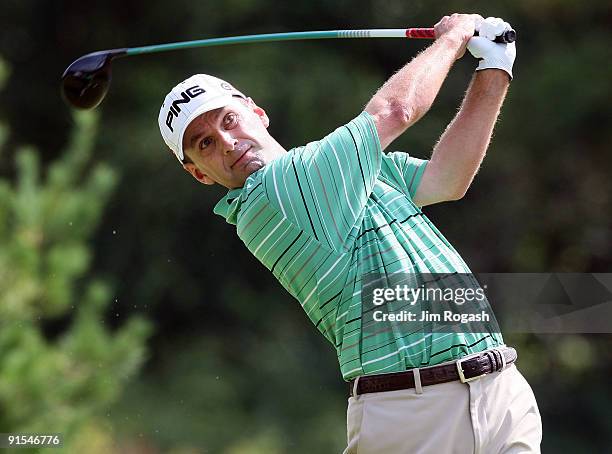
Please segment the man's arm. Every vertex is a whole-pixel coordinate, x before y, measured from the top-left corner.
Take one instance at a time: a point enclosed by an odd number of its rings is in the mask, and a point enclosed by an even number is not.
[[[455,60],[463,55],[468,40],[473,36],[476,20],[481,19],[478,15],[453,14],[452,16],[445,16],[435,27],[437,39],[431,46],[421,53],[388,80],[374,96],[366,106],[365,110],[374,118],[382,149],[386,147],[409,127],[420,119],[430,108]]]
[[[486,69],[475,74],[458,113],[442,135],[434,150],[413,200],[418,207],[449,200],[457,200],[464,196],[480,166],[487,150],[496,120],[498,116],[509,85],[509,76],[505,71],[498,69]]]

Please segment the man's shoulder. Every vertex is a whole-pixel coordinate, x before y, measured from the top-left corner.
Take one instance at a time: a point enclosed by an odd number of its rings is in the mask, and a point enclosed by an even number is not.
[[[350,141],[357,147],[357,136],[371,140],[377,139],[376,129],[373,118],[368,112],[362,111],[361,113],[349,121],[336,127],[335,129],[317,140],[310,141],[303,145],[294,147],[289,150],[285,158],[290,159],[299,156],[307,155],[323,147],[332,147],[337,143],[344,141]]]

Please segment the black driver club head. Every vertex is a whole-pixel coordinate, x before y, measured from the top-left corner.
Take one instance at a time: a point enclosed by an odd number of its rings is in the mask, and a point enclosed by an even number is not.
[[[62,76],[62,92],[65,100],[71,105],[77,108],[84,109],[92,109],[101,103],[107,93],[111,80],[112,75],[111,68],[111,62],[113,58],[126,54],[126,49],[116,49],[91,53],[81,57],[76,60],[67,68]]]

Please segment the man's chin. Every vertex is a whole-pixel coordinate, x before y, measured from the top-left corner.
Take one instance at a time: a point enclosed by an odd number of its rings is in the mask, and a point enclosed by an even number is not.
[[[226,185],[229,189],[234,188],[243,187],[245,183],[249,176],[265,166],[265,163],[259,160],[252,160],[245,165],[243,171],[244,178],[239,185],[236,182],[235,185],[231,187]]]
[[[264,167],[266,165],[260,160],[256,159],[251,161],[245,165],[245,172],[247,175],[247,177],[251,175],[251,174]]]

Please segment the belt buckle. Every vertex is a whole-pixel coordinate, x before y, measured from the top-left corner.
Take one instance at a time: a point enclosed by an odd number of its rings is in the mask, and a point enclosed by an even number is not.
[[[499,372],[500,372],[506,369],[508,365],[507,361],[504,355],[503,349],[501,347],[497,347],[493,349],[491,349],[498,352],[501,358],[502,366],[498,371]]]
[[[467,383],[483,377],[487,373],[483,373],[474,377],[468,378],[465,377],[464,372],[461,365],[463,362],[473,358],[481,356],[482,353],[478,352],[480,353],[475,353],[461,358],[456,361],[456,365],[459,377],[461,383]]]

